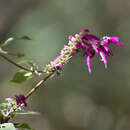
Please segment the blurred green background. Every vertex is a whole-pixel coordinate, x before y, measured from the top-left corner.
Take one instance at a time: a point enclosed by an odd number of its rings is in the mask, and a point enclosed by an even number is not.
[[[26,55],[23,59],[27,59],[32,60],[38,63],[38,65],[42,67],[47,64],[58,55],[63,46],[68,42],[67,37],[68,35],[78,33],[80,29],[89,28],[91,32],[100,37],[104,35],[108,35],[119,36],[125,47],[113,48],[114,57],[111,57],[108,62],[108,69],[105,69],[103,63],[100,62],[99,57],[92,60],[92,74],[88,74],[88,70],[85,64],[85,59],[79,55],[74,57],[68,64],[64,66],[64,71],[62,76],[51,79],[46,82],[45,87],[39,89],[28,101],[29,106],[28,110],[38,111],[42,114],[39,116],[17,116],[14,120],[17,122],[27,122],[31,126],[37,130],[130,130],[130,68],[129,70],[130,63],[130,47],[129,43],[130,25],[130,0],[36,0],[24,0],[20,1],[16,0],[0,0],[0,38],[1,42],[10,37],[21,36],[26,35],[31,37],[32,41],[17,41],[7,47],[6,50],[13,52],[20,52]],[[1,58],[0,59],[0,102],[2,102],[5,97],[28,92],[40,79],[39,78],[35,78],[22,84],[16,84],[9,82],[14,74],[18,69]],[[14,57],[13,60],[18,61]]]

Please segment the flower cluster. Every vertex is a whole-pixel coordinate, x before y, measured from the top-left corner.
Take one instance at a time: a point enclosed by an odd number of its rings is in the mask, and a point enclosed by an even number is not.
[[[46,65],[45,70],[44,68],[44,72],[48,73],[52,72],[56,69],[59,69],[63,67],[63,65],[67,63],[74,53],[76,53],[75,50],[77,49],[75,45],[76,44],[71,43],[73,42],[71,41],[67,44],[69,45],[64,45],[64,47],[61,51],[59,56],[57,56],[54,60],[49,63],[51,64]]]
[[[2,107],[4,108],[0,110],[1,114],[5,117],[7,117],[12,113],[17,112],[22,110],[21,106],[24,105],[26,108],[27,104],[25,100],[25,96],[21,95],[20,96],[16,96],[15,98],[10,96],[4,100],[6,100],[6,103],[4,103],[0,104],[0,107]]]
[[[18,105],[17,104],[15,98],[9,96],[9,97],[5,99],[6,101],[6,103],[4,103],[0,104],[0,105],[3,109],[0,110],[2,114],[4,117],[8,117],[12,112],[21,110],[21,108],[16,106]]]
[[[27,106],[26,99],[24,95],[20,95],[18,96],[14,96],[16,97],[16,101],[17,105],[21,105],[22,103],[26,108]]]
[[[107,68],[107,57],[112,56],[113,56],[113,53],[110,51],[109,46],[111,44],[115,44],[117,46],[123,46],[123,43],[119,41],[119,37],[113,36],[103,36],[102,38],[98,38],[98,37],[94,35],[89,33],[90,31],[87,29],[83,30],[81,30],[80,33],[75,35],[74,37],[71,35],[68,37],[69,41],[68,45],[65,45],[63,49],[61,51],[60,55],[55,58],[50,64],[46,65],[45,70],[43,70],[47,73],[52,72],[54,68],[62,68],[63,65],[68,62],[68,61],[75,53],[84,52],[84,54],[86,58],[86,64],[88,67],[88,71],[91,72],[91,58],[92,58],[96,55],[94,54],[99,54],[101,58],[101,61],[104,62],[105,68]]]

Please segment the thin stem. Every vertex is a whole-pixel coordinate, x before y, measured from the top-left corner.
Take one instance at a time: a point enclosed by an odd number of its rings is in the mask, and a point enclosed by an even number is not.
[[[27,99],[42,85],[42,83],[43,85],[45,81],[51,77],[54,73],[55,72],[52,72],[48,74],[41,80],[28,92],[25,96],[26,100]]]
[[[53,72],[51,72],[48,74],[34,86],[25,96],[26,99],[28,99],[37,89],[41,87],[42,84],[44,84],[44,82],[52,76],[55,72],[54,70]],[[16,115],[11,116],[9,113],[9,116],[6,118],[5,119],[3,122],[3,123],[7,123],[10,119],[14,117]],[[18,108],[20,105],[22,104],[18,105]],[[15,110],[14,111],[15,113]]]
[[[1,57],[10,63],[21,69],[34,73],[32,72],[36,72],[33,70],[31,70],[20,65],[10,59],[4,55],[0,54]]]
[[[7,52],[8,55],[19,57],[19,58],[24,57],[24,54],[20,53],[15,54],[17,53],[15,53]]]

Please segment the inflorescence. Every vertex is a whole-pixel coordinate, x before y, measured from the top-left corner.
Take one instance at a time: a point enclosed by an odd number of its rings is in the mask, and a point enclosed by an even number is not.
[[[5,116],[3,117],[8,117],[11,113],[21,111],[22,110],[21,106],[25,106],[26,108],[27,104],[26,101],[24,100],[26,100],[24,95],[18,95],[20,96],[15,96],[15,98],[10,96],[4,100],[6,100],[6,103],[2,103],[1,106],[2,107],[4,108],[1,110],[0,109],[0,113],[3,113],[1,114]]]
[[[67,63],[68,63],[69,59],[71,59],[73,55],[77,54],[78,53],[83,53],[83,54],[86,58],[86,64],[88,68],[88,71],[91,72],[91,60],[97,53],[101,58],[101,60],[104,64],[106,69],[107,67],[107,58],[111,56],[113,56],[113,54],[110,50],[110,45],[116,44],[114,45],[119,46],[123,46],[123,43],[119,41],[119,37],[115,36],[104,36],[101,38],[89,33],[90,31],[87,29],[79,31],[79,34],[75,34],[75,36],[70,35],[68,38],[69,40],[68,45],[64,45],[64,47],[61,51],[59,56],[58,56],[45,67],[44,72],[48,74],[50,74],[43,79],[45,80],[42,80],[34,87],[37,88],[48,78],[54,73],[52,72],[60,72],[60,70],[62,70],[63,65]],[[0,114],[1,114],[5,117],[11,116],[11,114],[22,110],[21,107],[22,106],[27,107],[27,105],[26,100],[28,96],[20,95],[19,96],[11,97],[6,98],[6,103],[0,104],[0,107],[4,107],[2,108],[4,109],[0,110]],[[33,92],[31,89],[31,94],[29,93],[31,95],[36,89],[33,88]]]
[[[68,37],[69,41],[68,45],[65,45],[63,49],[61,51],[59,56],[58,56],[45,67],[44,72],[48,73],[52,72],[57,68],[61,69],[62,68],[64,64],[66,64],[73,55],[80,52],[83,52],[86,58],[86,64],[88,67],[88,71],[91,72],[91,59],[96,55],[94,54],[99,54],[101,58],[101,61],[104,62],[105,68],[107,68],[107,57],[112,56],[113,56],[113,54],[110,50],[109,45],[111,44],[115,44],[117,46],[123,46],[123,43],[119,41],[119,37],[115,36],[103,36],[102,38],[98,38],[98,37],[94,35],[89,33],[90,31],[87,29],[83,30],[81,30],[79,34],[77,34],[74,36],[71,35]]]

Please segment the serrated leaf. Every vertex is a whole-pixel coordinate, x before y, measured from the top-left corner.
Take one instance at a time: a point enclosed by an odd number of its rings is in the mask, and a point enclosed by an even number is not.
[[[29,73],[29,72],[25,70],[21,70],[16,73],[11,81],[11,82],[20,83],[21,83],[32,78],[32,75],[28,76],[25,74]]]
[[[18,112],[15,114],[27,115],[27,114],[32,115],[40,115],[40,113],[31,111],[26,111],[28,112]]]

